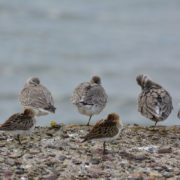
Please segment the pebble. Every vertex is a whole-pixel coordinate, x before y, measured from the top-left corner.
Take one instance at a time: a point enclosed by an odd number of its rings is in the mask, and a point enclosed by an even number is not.
[[[68,126],[64,126],[63,129],[64,134],[76,135],[65,138],[60,138],[60,133],[54,129],[49,129],[45,127],[36,128],[29,144],[27,143],[20,147],[16,141],[11,141],[4,143],[1,141],[0,143],[6,145],[0,148],[0,179],[6,178],[7,179],[19,179],[23,178],[31,180],[36,180],[40,179],[44,180],[67,179],[79,179],[83,180],[88,179],[127,179],[132,180],[153,179],[167,179],[171,180],[180,177],[179,169],[180,153],[180,126],[172,127],[166,127],[166,133],[163,132],[164,127],[158,127],[158,131],[152,132],[148,128],[140,126],[125,126],[123,134],[116,140],[107,144],[108,155],[102,155],[102,144],[97,141],[82,143],[80,137],[84,136],[90,128],[85,126],[78,126],[71,128]],[[0,131],[0,137],[7,139],[9,135],[5,133],[2,135]],[[54,138],[47,137],[47,133],[52,133]],[[155,147],[153,150],[147,149],[149,147]],[[176,139],[171,137],[175,136],[176,133]],[[135,147],[142,147],[138,149]],[[39,140],[40,136],[42,140]]]
[[[100,160],[98,159],[91,159],[90,162],[92,164],[99,164],[100,162]]]

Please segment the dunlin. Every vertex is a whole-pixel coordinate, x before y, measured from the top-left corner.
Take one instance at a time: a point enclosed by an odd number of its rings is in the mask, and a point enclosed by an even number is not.
[[[40,82],[39,78],[35,77],[31,78],[29,78],[26,82],[23,89],[21,91],[19,95],[19,100],[21,104],[24,108],[33,108],[36,114],[36,116],[46,115],[50,113],[48,112],[55,113],[56,108],[54,106],[54,101],[52,96],[50,92],[47,88],[40,84]]]
[[[89,120],[87,124],[88,125],[89,125],[91,118],[94,114],[98,114],[103,110],[106,105],[107,101],[107,96],[105,91],[101,84],[101,80],[100,77],[96,76],[93,76],[89,82],[84,82],[77,86],[74,91],[72,97],[72,102],[77,108],[80,113],[85,115],[89,116]]]
[[[151,120],[155,122],[154,128],[156,126],[157,122],[167,119],[173,108],[172,101],[172,99],[168,91],[167,91],[160,85],[152,81],[147,75],[141,74],[136,77],[137,84],[140,86],[142,90],[138,98],[138,110],[142,115]]]
[[[106,152],[106,150],[105,145],[106,141],[111,141],[117,138],[119,135],[121,131],[123,126],[120,120],[119,115],[115,114],[116,113],[112,113],[108,115],[106,119],[103,119],[97,122],[93,127],[89,133],[85,136],[82,138],[84,139],[83,142],[90,140],[98,140],[103,141],[103,154],[107,153]]]
[[[35,124],[36,122],[35,117],[35,113],[33,109],[24,109],[24,112],[22,113],[18,113],[14,114],[0,126],[0,130],[3,131],[7,131],[11,133],[12,134],[17,135],[17,136],[19,143],[20,144],[21,144],[20,137],[20,135],[29,134],[34,130]]]

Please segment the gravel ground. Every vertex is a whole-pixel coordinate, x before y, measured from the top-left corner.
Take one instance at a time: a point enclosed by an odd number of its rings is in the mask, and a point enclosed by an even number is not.
[[[132,126],[129,125],[125,126],[119,138],[111,143],[107,143],[108,154],[104,155],[102,153],[102,142],[96,141],[81,143],[82,141],[81,136],[83,136],[89,131],[91,127],[83,126],[74,126],[60,125],[53,128],[45,127],[36,127],[35,131],[31,136],[23,137],[21,145],[7,133],[0,132],[0,179],[41,180],[50,180],[63,179],[68,180],[103,179],[107,180],[116,179],[141,180],[167,179],[169,180],[180,179],[180,126],[162,127],[157,127],[153,132],[151,128],[134,125]]]

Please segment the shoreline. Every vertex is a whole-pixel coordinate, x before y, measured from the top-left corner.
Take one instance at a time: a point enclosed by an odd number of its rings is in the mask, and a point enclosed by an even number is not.
[[[149,127],[134,125],[125,125],[124,129],[118,139],[110,143],[107,143],[108,154],[104,155],[102,153],[102,142],[98,141],[93,141],[82,143],[81,137],[85,135],[90,129],[91,127],[75,125],[60,125],[55,128],[43,127],[36,127],[34,132],[31,136],[23,137],[21,146],[17,141],[9,138],[9,134],[4,132],[0,132],[0,178],[5,179],[14,179],[31,180],[44,179],[48,180],[65,179],[69,180],[82,179],[128,179],[132,180],[155,179],[167,179],[171,180],[176,179],[180,179],[180,126],[157,126],[156,130],[152,131]]]

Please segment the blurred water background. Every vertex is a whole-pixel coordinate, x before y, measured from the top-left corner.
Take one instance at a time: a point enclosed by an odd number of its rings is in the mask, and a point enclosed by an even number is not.
[[[89,80],[92,75],[99,75],[102,79],[102,83],[109,97],[107,106],[101,114],[92,118],[92,124],[104,117],[111,112],[118,112],[124,124],[129,124],[137,123],[143,125],[152,125],[153,123],[140,115],[137,111],[137,97],[140,92],[140,88],[136,83],[136,75],[140,73],[146,73],[154,80],[158,82],[168,90],[173,98],[174,110],[166,121],[158,124],[165,125],[169,125],[180,124],[180,120],[176,116],[180,99],[180,0],[153,0],[149,1],[141,0],[116,0],[112,1],[108,0],[54,0],[0,0],[0,111],[0,124],[12,114],[23,110],[18,101],[18,95],[27,78],[34,76],[38,76],[42,84],[49,88],[53,95],[57,109],[56,114],[41,117],[37,119],[39,125],[45,126],[50,124],[51,120],[68,124],[80,124],[87,123],[88,117],[78,113],[76,109],[71,103],[71,96],[74,88],[81,82]]]

